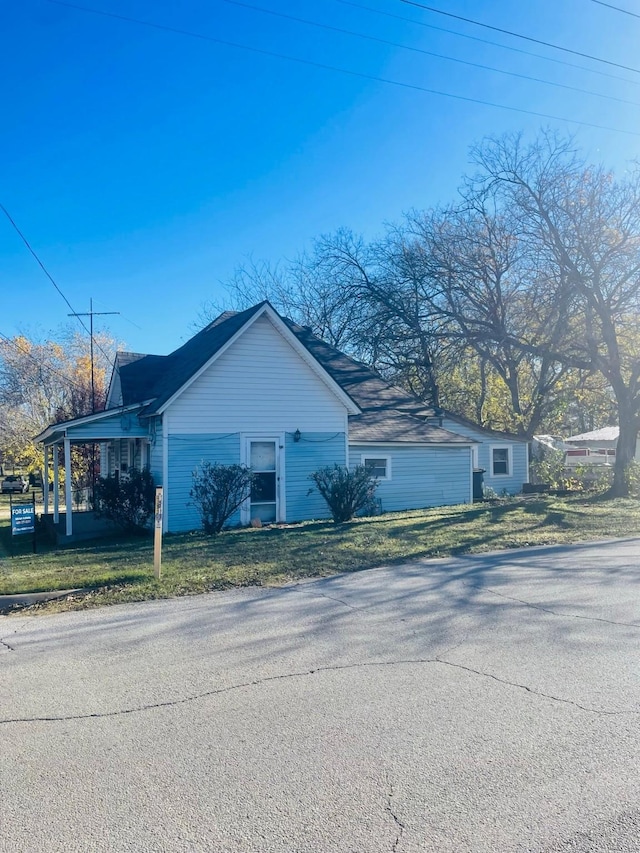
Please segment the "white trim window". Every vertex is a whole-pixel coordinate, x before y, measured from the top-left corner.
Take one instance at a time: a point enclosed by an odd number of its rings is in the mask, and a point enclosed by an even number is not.
[[[492,477],[506,477],[511,476],[513,471],[512,450],[512,445],[491,445],[490,450],[490,465]]]
[[[386,481],[391,480],[391,457],[387,455],[373,454],[362,454],[361,459],[361,463],[378,481]]]

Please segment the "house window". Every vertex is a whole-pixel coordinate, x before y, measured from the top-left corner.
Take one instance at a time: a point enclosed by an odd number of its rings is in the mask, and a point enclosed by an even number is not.
[[[365,466],[370,473],[379,480],[391,480],[391,458],[387,456],[367,456],[363,455],[361,459],[361,464]]]
[[[511,446],[493,446],[491,449],[491,476],[510,476],[512,472]]]

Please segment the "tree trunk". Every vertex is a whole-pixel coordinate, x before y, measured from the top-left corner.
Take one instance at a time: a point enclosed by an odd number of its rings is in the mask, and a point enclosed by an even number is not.
[[[619,414],[619,436],[617,444],[613,484],[607,493],[607,497],[629,497],[629,487],[630,467],[635,455],[636,444],[638,432],[638,424],[635,416],[630,412],[626,411],[625,407],[620,407]]]

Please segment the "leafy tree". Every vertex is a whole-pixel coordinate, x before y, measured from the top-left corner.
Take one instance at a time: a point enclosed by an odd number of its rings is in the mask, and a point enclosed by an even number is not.
[[[5,460],[34,471],[42,467],[41,453],[33,447],[32,438],[50,424],[89,414],[93,411],[91,384],[90,342],[82,333],[65,329],[56,336],[39,341],[24,335],[0,340],[0,448]],[[110,373],[110,365],[105,353],[109,356],[115,352],[116,342],[106,333],[97,333],[96,338],[94,369],[96,411],[104,407],[107,377]],[[84,480],[89,480],[89,470],[93,456],[89,448],[74,448],[74,470],[81,473]]]
[[[343,523],[352,519],[358,512],[368,509],[373,503],[377,485],[377,481],[366,466],[359,465],[352,469],[337,464],[319,469],[308,477],[313,482],[330,509],[334,523]]]
[[[227,522],[249,496],[254,479],[251,469],[244,465],[236,464],[226,465],[204,461],[193,473],[193,485],[190,491],[190,496],[200,515],[205,533],[215,535],[219,534]]]

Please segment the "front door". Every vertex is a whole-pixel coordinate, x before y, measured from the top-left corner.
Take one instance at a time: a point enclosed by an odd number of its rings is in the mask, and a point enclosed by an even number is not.
[[[279,479],[278,461],[279,453],[279,441],[275,439],[249,439],[248,457],[249,465],[254,475],[254,484],[251,491],[250,500],[250,520],[258,519],[263,523],[276,522],[279,518],[278,507]]]

